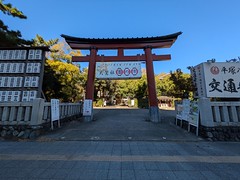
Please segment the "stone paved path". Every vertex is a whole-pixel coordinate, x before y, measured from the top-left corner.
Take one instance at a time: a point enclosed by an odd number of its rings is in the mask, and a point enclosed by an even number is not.
[[[148,109],[116,109],[103,108],[99,109],[94,109],[94,122],[89,122],[75,121],[70,124],[66,127],[42,137],[42,139],[59,140],[59,139],[64,140],[132,140],[163,141],[199,141],[203,139],[197,137],[192,133],[188,133],[188,132],[178,127],[174,123],[175,115],[175,111],[171,110],[161,110],[161,116],[162,122],[158,124],[153,123],[148,121]]]
[[[155,124],[145,121],[146,114],[147,110],[133,110],[128,111],[122,110],[122,114],[115,110],[96,110],[96,121],[89,123],[77,122],[69,124],[66,128],[61,129],[45,135],[34,141],[21,141],[17,142],[5,141],[0,141],[0,179],[59,179],[106,180],[110,179],[129,180],[138,180],[180,179],[184,180],[193,179],[207,179],[211,180],[226,179],[240,179],[240,142],[209,142],[173,125],[172,123],[174,115],[172,111],[164,111],[161,124]],[[137,115],[132,114],[137,111]],[[93,136],[89,134],[95,133]],[[110,136],[114,132],[116,133]]]
[[[184,179],[239,179],[240,175],[240,148],[239,143],[203,142],[157,142],[153,141],[149,142],[144,141],[139,141],[135,142],[131,141],[56,141],[52,142],[0,142],[0,179],[84,179],[82,180],[91,179],[132,179]]]

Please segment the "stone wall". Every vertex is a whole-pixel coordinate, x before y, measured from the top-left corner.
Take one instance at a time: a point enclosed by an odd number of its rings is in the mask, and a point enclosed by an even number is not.
[[[41,133],[41,128],[40,126],[36,127],[33,127],[22,125],[18,126],[2,126],[0,127],[1,137],[4,139],[34,139],[40,135]]]
[[[6,125],[4,126],[0,126],[0,137],[3,139],[19,140],[24,139],[31,139],[29,140],[35,139],[40,136],[40,135],[45,133],[51,131],[51,126],[50,122],[48,122],[38,126],[20,125],[16,125],[10,126]],[[82,115],[80,114],[81,115],[76,115],[62,119],[60,121],[61,127],[64,127],[69,122],[77,119],[80,120],[81,120]],[[57,129],[57,121],[55,121],[54,124],[55,129]]]
[[[238,126],[222,126],[210,127],[200,126],[199,131],[200,129],[200,136],[209,140],[210,141],[240,141],[240,127]]]

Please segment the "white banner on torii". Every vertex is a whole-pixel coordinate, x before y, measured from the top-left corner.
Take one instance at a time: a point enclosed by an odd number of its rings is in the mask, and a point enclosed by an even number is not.
[[[141,78],[142,74],[141,69],[141,62],[97,62],[96,65],[96,78],[99,79],[132,79]]]

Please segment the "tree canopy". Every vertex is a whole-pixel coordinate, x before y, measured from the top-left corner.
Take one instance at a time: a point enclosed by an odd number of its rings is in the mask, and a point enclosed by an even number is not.
[[[83,99],[84,85],[84,78],[82,74],[80,72],[78,67],[64,62],[51,60],[47,60],[45,65],[45,69],[43,85],[43,91],[48,101],[52,98],[56,98],[59,99],[64,102],[75,102],[79,101]]]
[[[60,43],[59,39],[55,39],[45,40],[41,35],[36,35],[33,41],[33,46],[50,46],[50,51],[47,55],[47,59],[45,65],[43,85],[43,91],[48,102],[50,99],[55,98],[59,99],[64,102],[75,102],[79,101],[83,99],[83,95],[85,84],[85,74],[80,72],[80,68],[70,63],[71,59],[71,55],[81,55],[81,51],[72,51],[64,41]]]
[[[0,47],[21,46],[19,45],[29,45],[33,42],[23,39],[20,31],[19,30],[15,31],[14,30],[10,30],[8,26],[4,24],[4,23],[1,19],[0,22]],[[8,3],[4,3],[4,0],[0,0],[0,10],[3,14],[22,19],[27,19],[27,16],[24,15],[22,11],[18,10],[17,8],[12,6],[12,4]]]
[[[188,94],[194,90],[194,89],[191,76],[189,75],[191,74],[185,74],[180,70],[182,69],[178,69],[175,71],[169,73],[171,74],[170,79],[173,83],[173,89],[172,96],[179,98],[182,98],[186,92],[187,95]]]

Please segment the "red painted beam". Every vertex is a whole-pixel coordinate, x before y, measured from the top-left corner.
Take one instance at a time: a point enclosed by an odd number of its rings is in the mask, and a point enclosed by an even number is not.
[[[104,62],[119,61],[144,61],[144,60],[143,56],[139,55],[135,56],[97,56],[96,61],[99,62]]]
[[[152,55],[153,61],[158,61],[171,60],[171,55],[170,54],[162,55],[156,55],[154,54]]]
[[[146,60],[146,56],[145,55],[127,56],[101,56],[97,55],[95,61],[98,62],[103,62],[120,61],[144,61]],[[72,58],[72,62],[89,62],[90,60],[90,56],[88,55],[86,56],[73,56]],[[158,61],[169,60],[171,59],[171,55],[167,54],[168,55],[157,55],[153,54],[152,57],[153,61]]]
[[[90,56],[88,55],[86,56],[72,56],[72,62],[89,62],[90,60]]]
[[[142,49],[146,47],[147,46],[151,46],[151,48],[167,48],[171,47],[175,40],[168,40],[170,41],[161,42],[143,43],[139,43],[120,44],[122,43],[116,44],[95,44],[97,43],[89,44],[84,44],[72,43],[70,42],[68,43],[71,48],[74,49],[91,49],[89,48],[94,47],[98,49],[98,50],[103,49],[137,49]]]

